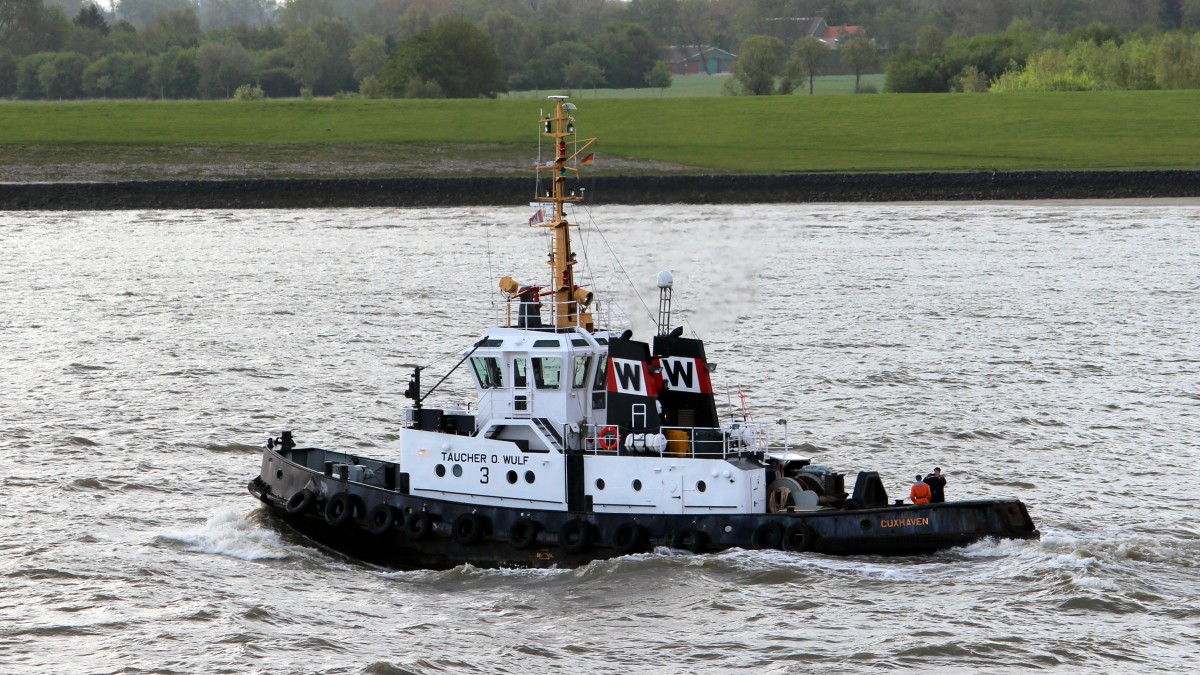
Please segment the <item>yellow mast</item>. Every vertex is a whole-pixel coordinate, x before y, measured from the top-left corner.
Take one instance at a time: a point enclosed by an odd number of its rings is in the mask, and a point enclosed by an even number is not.
[[[586,311],[592,300],[592,293],[575,285],[573,267],[577,263],[571,249],[569,229],[571,225],[566,218],[564,207],[565,203],[582,202],[583,196],[572,191],[568,196],[566,189],[568,173],[578,177],[578,169],[567,166],[597,139],[589,139],[569,153],[568,140],[575,137],[574,119],[568,114],[576,108],[567,102],[568,96],[548,96],[557,103],[554,116],[543,118],[543,134],[554,141],[554,160],[533,168],[538,172],[549,171],[553,173],[552,190],[534,197],[539,202],[553,204],[553,214],[544,214],[547,220],[534,225],[552,228],[555,236],[554,248],[548,263],[551,268],[551,286],[554,290],[554,301],[552,305],[553,326],[557,328],[581,326],[590,331],[594,329],[592,315]]]

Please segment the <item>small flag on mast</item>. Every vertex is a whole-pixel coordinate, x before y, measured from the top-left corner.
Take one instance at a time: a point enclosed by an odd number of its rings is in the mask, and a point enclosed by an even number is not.
[[[595,157],[594,153],[590,153],[581,160],[581,165],[588,166],[593,164]]]
[[[529,218],[529,225],[533,225],[538,224],[544,222],[543,210],[539,208],[532,217]]]

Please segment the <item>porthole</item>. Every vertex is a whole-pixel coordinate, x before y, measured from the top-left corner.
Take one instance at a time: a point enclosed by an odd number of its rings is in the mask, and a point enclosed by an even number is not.
[[[452,472],[455,478],[461,477],[463,472],[462,465],[456,464],[452,466]]]
[[[283,474],[282,470],[277,470],[276,473],[276,478],[280,480],[283,478]]]
[[[696,483],[696,490],[702,493],[706,491],[706,485],[705,481],[701,480]]]
[[[866,519],[862,519],[860,522],[860,527],[865,530],[870,528],[871,527],[871,523],[870,521]]]
[[[535,481],[535,476],[534,472],[530,471],[526,471],[524,475],[525,481],[529,484],[533,484]]]
[[[605,482],[601,477],[595,480],[595,485],[598,490],[603,490],[605,486]]]
[[[518,480],[518,475],[514,470],[509,470],[506,475],[507,482],[510,484],[515,484]]]
[[[446,474],[446,469],[444,465],[438,464],[435,468],[435,472],[438,477],[444,477]]]
[[[632,486],[635,491],[640,491],[642,488],[642,482],[638,479],[633,479]]]

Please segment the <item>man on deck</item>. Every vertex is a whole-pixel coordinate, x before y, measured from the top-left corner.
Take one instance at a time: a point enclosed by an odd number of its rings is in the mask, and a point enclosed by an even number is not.
[[[913,504],[929,504],[931,497],[931,492],[929,486],[924,483],[920,474],[916,474],[914,483],[910,489],[910,499]]]
[[[930,503],[942,503],[945,501],[944,490],[947,480],[942,476],[940,467],[935,467],[932,473],[926,476],[923,482],[929,487],[931,494]]]

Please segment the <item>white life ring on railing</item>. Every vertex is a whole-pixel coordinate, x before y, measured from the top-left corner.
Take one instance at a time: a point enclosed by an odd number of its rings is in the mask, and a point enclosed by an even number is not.
[[[603,450],[610,452],[616,451],[619,446],[619,432],[616,426],[605,426],[600,431],[598,438],[599,447]]]

